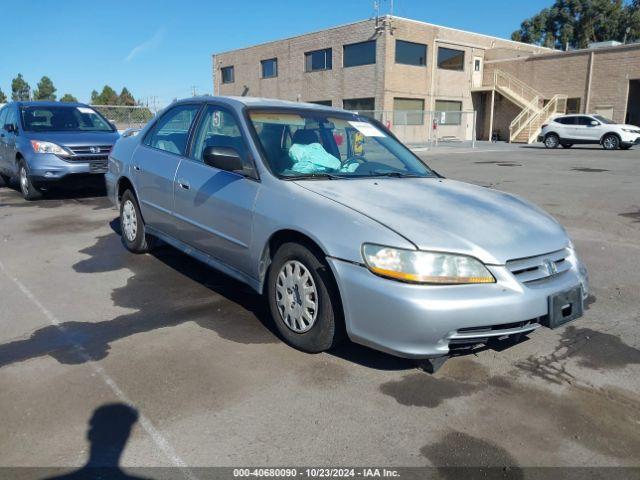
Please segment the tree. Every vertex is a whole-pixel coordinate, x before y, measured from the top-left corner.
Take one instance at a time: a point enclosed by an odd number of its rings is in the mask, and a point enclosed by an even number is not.
[[[515,31],[512,35],[513,40],[559,49],[580,48],[587,48],[590,43],[609,40],[628,41],[634,41],[640,38],[640,1],[634,0],[630,3],[624,0],[555,0],[552,6],[544,9],[532,17],[523,21],[519,30]]]
[[[130,93],[126,87],[123,87],[123,88],[118,98],[118,104],[120,105],[131,106],[135,106],[136,102],[132,94]]]
[[[37,86],[36,90],[34,90],[33,95],[34,99],[36,100],[55,101],[56,97],[55,93],[57,89],[55,88],[51,79],[47,76],[43,76]]]
[[[95,90],[94,89],[91,93],[91,104],[97,104],[99,96],[98,92]]]
[[[105,85],[102,90],[102,92],[94,97],[92,92],[92,103],[98,105],[116,105],[118,102],[118,96],[114,89],[107,85]]]
[[[0,104],[6,103],[7,102],[7,98],[3,91],[0,88]]]
[[[68,93],[66,93],[61,97],[60,101],[62,102],[73,103],[77,103],[78,101],[76,97]]]
[[[19,73],[16,78],[13,79],[11,84],[12,92],[11,98],[15,101],[28,101],[30,98],[30,93],[31,89],[28,83],[24,80],[23,75]]]

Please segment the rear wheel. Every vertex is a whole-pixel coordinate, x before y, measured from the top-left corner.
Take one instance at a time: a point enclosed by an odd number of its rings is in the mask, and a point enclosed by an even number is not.
[[[618,136],[614,134],[609,134],[604,137],[602,141],[602,145],[605,150],[615,150],[619,148],[620,146],[620,140]]]
[[[42,194],[33,183],[31,180],[26,164],[23,159],[19,161],[18,168],[18,172],[19,186],[22,194],[25,200],[30,201],[40,199],[42,196]]]
[[[267,294],[271,314],[278,329],[286,341],[297,349],[311,353],[316,353],[328,350],[342,341],[344,337],[342,317],[338,291],[329,268],[324,261],[309,249],[299,243],[285,243],[277,250],[269,270],[267,281]]]
[[[120,221],[122,242],[128,250],[134,253],[145,253],[149,251],[150,239],[145,230],[144,222],[142,218],[137,200],[131,190],[126,190],[122,197],[120,207]]]
[[[560,143],[560,140],[557,134],[548,134],[545,138],[544,143],[546,148],[554,149],[558,147]]]

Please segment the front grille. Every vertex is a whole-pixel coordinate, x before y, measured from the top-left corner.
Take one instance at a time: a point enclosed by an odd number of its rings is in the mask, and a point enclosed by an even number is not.
[[[94,161],[90,162],[90,171],[93,173],[106,173],[108,168],[108,164],[107,160],[100,160],[98,161]]]
[[[518,259],[510,260],[505,264],[509,271],[514,275],[516,279],[525,284],[544,281],[560,275],[571,268],[570,264],[567,260],[569,253],[567,248],[546,254]]]
[[[95,160],[106,161],[109,157],[109,155],[75,155],[72,157],[67,157],[66,160],[69,160],[73,162],[91,162]]]
[[[86,146],[68,147],[73,153],[75,155],[90,156],[99,154],[108,155],[112,147],[111,145],[103,145],[99,146]]]

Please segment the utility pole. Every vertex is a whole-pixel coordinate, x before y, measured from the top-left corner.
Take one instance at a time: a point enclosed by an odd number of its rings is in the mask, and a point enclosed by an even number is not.
[[[192,95],[193,97],[197,96],[197,86],[193,85],[191,87],[192,91]]]

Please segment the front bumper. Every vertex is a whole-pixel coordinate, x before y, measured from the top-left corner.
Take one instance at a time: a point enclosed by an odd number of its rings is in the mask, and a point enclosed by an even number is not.
[[[71,161],[64,160],[53,154],[33,154],[27,160],[29,170],[29,174],[32,180],[37,183],[60,181],[72,175],[97,175],[106,173],[107,169],[107,159],[75,159]]]
[[[496,280],[496,284],[445,286],[430,286],[406,284],[378,277],[363,266],[335,259],[329,259],[340,289],[345,315],[347,331],[350,337],[354,341],[397,356],[408,358],[429,358],[447,355],[452,347],[461,344],[485,343],[490,338],[531,332],[536,329],[548,314],[549,296],[579,286],[583,287],[583,299],[588,295],[589,288],[587,272],[575,255],[569,260],[572,264],[569,270],[536,285],[525,285],[517,281],[505,266],[488,266]]]
[[[640,143],[640,135],[632,133],[626,132],[625,131],[621,137],[621,141],[622,145],[626,146],[639,145]]]

